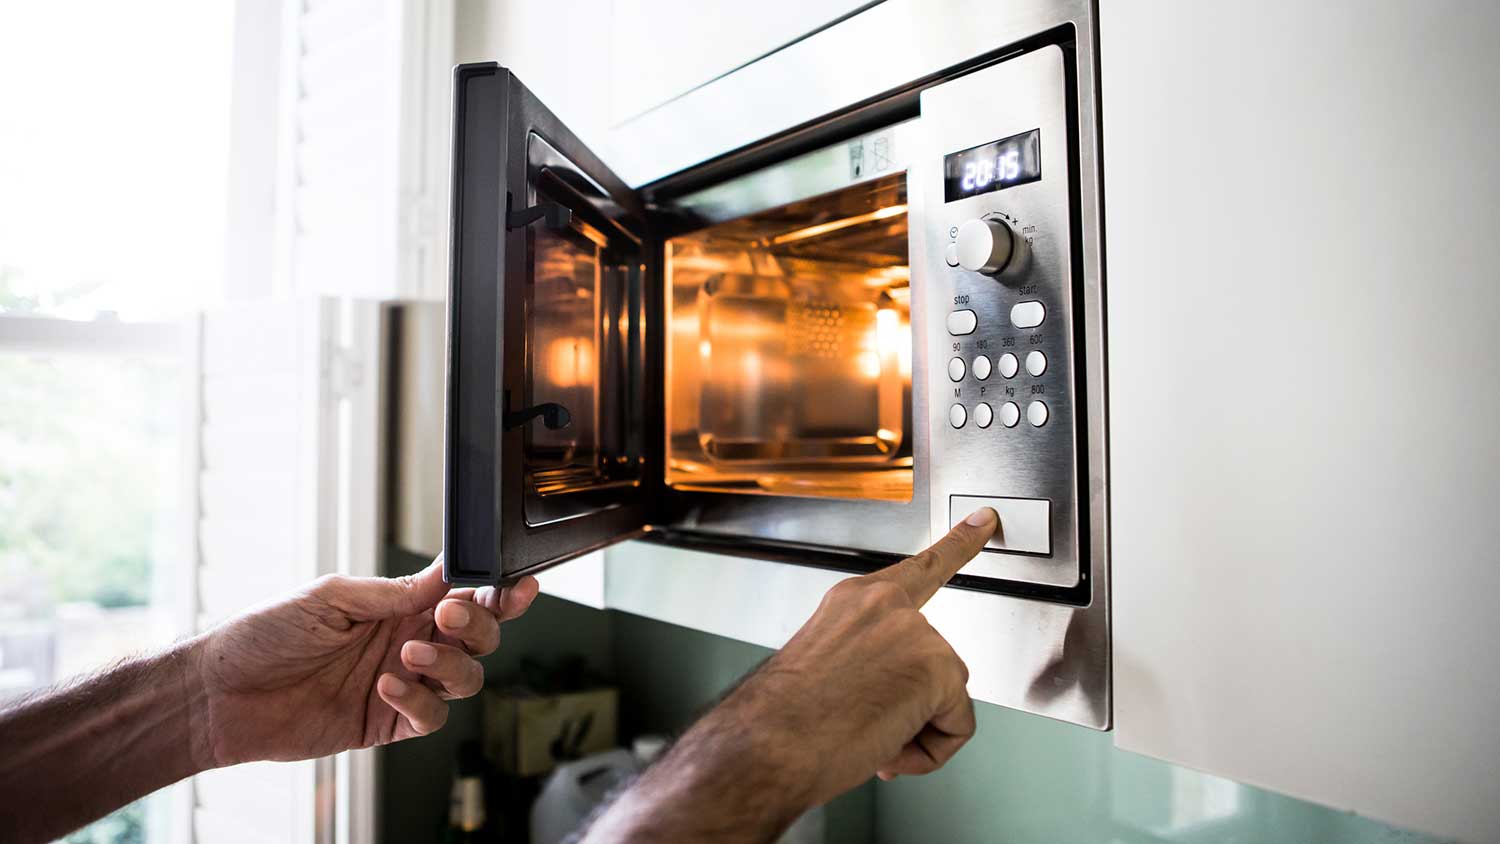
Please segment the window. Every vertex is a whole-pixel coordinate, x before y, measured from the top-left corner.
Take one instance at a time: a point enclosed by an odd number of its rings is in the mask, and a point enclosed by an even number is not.
[[[190,421],[184,402],[196,373],[184,339],[188,316],[219,294],[223,276],[233,5],[229,0],[162,0],[125,4],[99,1],[86,4],[0,4],[0,202],[0,700],[7,700],[189,634],[195,606],[185,528],[196,517],[183,483]],[[68,842],[166,842],[187,825],[174,820],[164,791],[70,836]]]

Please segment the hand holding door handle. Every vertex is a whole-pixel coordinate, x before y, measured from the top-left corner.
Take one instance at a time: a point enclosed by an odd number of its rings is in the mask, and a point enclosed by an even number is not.
[[[484,669],[478,660],[499,647],[502,623],[523,614],[538,594],[538,582],[530,576],[504,587],[449,588],[440,559],[416,574],[398,578],[327,576],[279,602],[265,604],[155,654],[132,658],[96,674],[0,707],[0,841],[50,842],[126,803],[201,771],[246,761],[311,759],[431,733],[446,722],[450,701],[475,696],[483,687]],[[569,748],[575,751],[587,727],[579,726]]]

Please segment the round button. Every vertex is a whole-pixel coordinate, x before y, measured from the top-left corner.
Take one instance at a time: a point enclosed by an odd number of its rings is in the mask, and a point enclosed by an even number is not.
[[[958,252],[956,244],[950,244],[946,247],[945,254],[945,262],[948,266],[953,267],[959,266],[959,261]]]
[[[1027,354],[1025,363],[1027,371],[1031,376],[1040,376],[1045,373],[1047,366],[1047,360],[1044,354],[1039,351],[1032,351]]]
[[[964,269],[992,275],[1000,273],[1010,261],[1014,243],[1014,236],[1009,226],[998,220],[977,219],[966,222],[959,227],[956,244],[959,263]]]
[[[1020,416],[1020,410],[1018,406],[1015,402],[1007,402],[1000,408],[1000,415],[1001,423],[1006,427],[1014,427],[1018,424]]]
[[[1033,401],[1028,405],[1027,412],[1027,419],[1034,427],[1041,427],[1047,422],[1049,414],[1047,405],[1041,401]]]
[[[988,379],[992,371],[991,362],[987,356],[980,355],[973,360],[971,368],[975,378],[982,381]]]
[[[953,428],[962,428],[965,424],[967,420],[967,412],[963,405],[959,404],[953,404],[950,408],[949,413],[950,423]]]
[[[991,424],[993,420],[993,412],[991,406],[986,403],[981,403],[976,406],[974,413],[974,419],[979,428],[988,428]]]
[[[948,365],[948,373],[951,380],[957,382],[962,380],[965,374],[965,364],[962,358],[958,357],[952,357]]]
[[[1016,375],[1019,367],[1019,361],[1015,355],[1007,352],[1000,356],[998,363],[998,367],[1002,376],[1006,378],[1011,378]]]

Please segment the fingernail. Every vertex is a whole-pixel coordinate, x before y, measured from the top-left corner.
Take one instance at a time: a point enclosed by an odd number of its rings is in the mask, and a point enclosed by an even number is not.
[[[965,520],[965,523],[972,526],[981,527],[990,524],[998,518],[997,513],[991,508],[987,507],[983,507],[971,513]]]
[[[437,652],[431,645],[423,642],[413,641],[406,644],[406,654],[408,662],[417,666],[425,666],[430,665],[436,660]]]
[[[407,691],[407,684],[399,678],[394,675],[387,675],[383,681],[386,693],[390,695],[399,697],[405,695]]]
[[[460,603],[455,601],[444,604],[440,611],[443,617],[442,622],[444,626],[451,628],[458,628],[467,625],[470,617],[467,609]]]

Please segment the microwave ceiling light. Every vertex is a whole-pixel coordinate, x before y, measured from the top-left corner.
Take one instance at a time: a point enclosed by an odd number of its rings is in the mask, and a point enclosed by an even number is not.
[[[803,240],[864,223],[885,219],[905,214],[908,208],[904,203],[887,207],[863,214],[818,224],[773,237],[770,242],[773,246]]]

